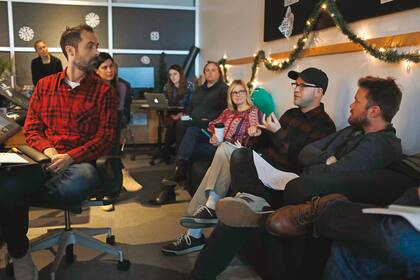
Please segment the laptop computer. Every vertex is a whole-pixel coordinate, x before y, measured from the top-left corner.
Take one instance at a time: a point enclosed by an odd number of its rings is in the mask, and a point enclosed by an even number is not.
[[[169,106],[168,100],[165,95],[166,94],[160,93],[155,93],[145,92],[144,95],[149,106],[149,108],[155,109],[172,110],[180,110],[185,109],[181,106]]]

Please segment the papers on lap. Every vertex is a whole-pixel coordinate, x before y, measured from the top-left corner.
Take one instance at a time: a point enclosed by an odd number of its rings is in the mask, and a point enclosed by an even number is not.
[[[0,153],[0,164],[7,163],[7,164],[14,163],[28,163],[28,161],[22,157],[15,153]]]
[[[258,154],[253,150],[253,157],[257,172],[259,179],[262,181],[264,185],[275,190],[284,190],[286,185],[289,181],[298,177],[300,177],[294,173],[281,171],[273,167]]]
[[[363,213],[370,214],[374,214],[391,215],[400,216],[407,220],[416,230],[420,232],[420,207],[405,206],[399,205],[389,205],[388,208],[368,208],[362,209]]]

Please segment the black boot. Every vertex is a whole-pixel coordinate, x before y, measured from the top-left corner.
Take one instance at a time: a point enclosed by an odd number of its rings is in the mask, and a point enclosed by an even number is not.
[[[162,184],[166,186],[171,186],[176,185],[182,181],[186,179],[186,175],[187,171],[188,161],[183,159],[179,159],[176,164],[174,172],[170,177],[164,178],[162,180]]]
[[[160,205],[174,203],[176,202],[176,198],[175,189],[176,185],[175,185],[168,187],[168,186],[163,188],[159,194],[153,200],[149,201],[150,204],[155,205]]]

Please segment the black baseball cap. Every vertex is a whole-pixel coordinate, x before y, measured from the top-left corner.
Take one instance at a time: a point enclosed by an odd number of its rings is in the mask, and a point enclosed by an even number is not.
[[[323,89],[323,93],[324,95],[328,86],[328,78],[326,74],[326,73],[319,69],[317,68],[311,67],[306,69],[301,72],[293,71],[289,71],[288,73],[288,77],[293,80],[295,80],[300,77],[302,79],[307,83],[313,84],[317,86],[318,87]]]

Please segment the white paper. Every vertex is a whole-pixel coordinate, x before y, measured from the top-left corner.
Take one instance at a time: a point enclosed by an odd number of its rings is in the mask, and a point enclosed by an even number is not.
[[[262,181],[264,185],[270,188],[277,190],[284,190],[286,185],[289,181],[298,177],[300,177],[294,173],[281,171],[273,167],[258,154],[253,150],[253,157],[258,176],[258,178]]]
[[[0,163],[28,163],[28,161],[22,157],[15,153],[0,153]]]
[[[391,215],[400,216],[406,219],[416,230],[420,232],[420,207],[415,207],[396,205],[391,205],[387,208],[366,208],[362,210],[363,213],[370,214],[374,214]]]

